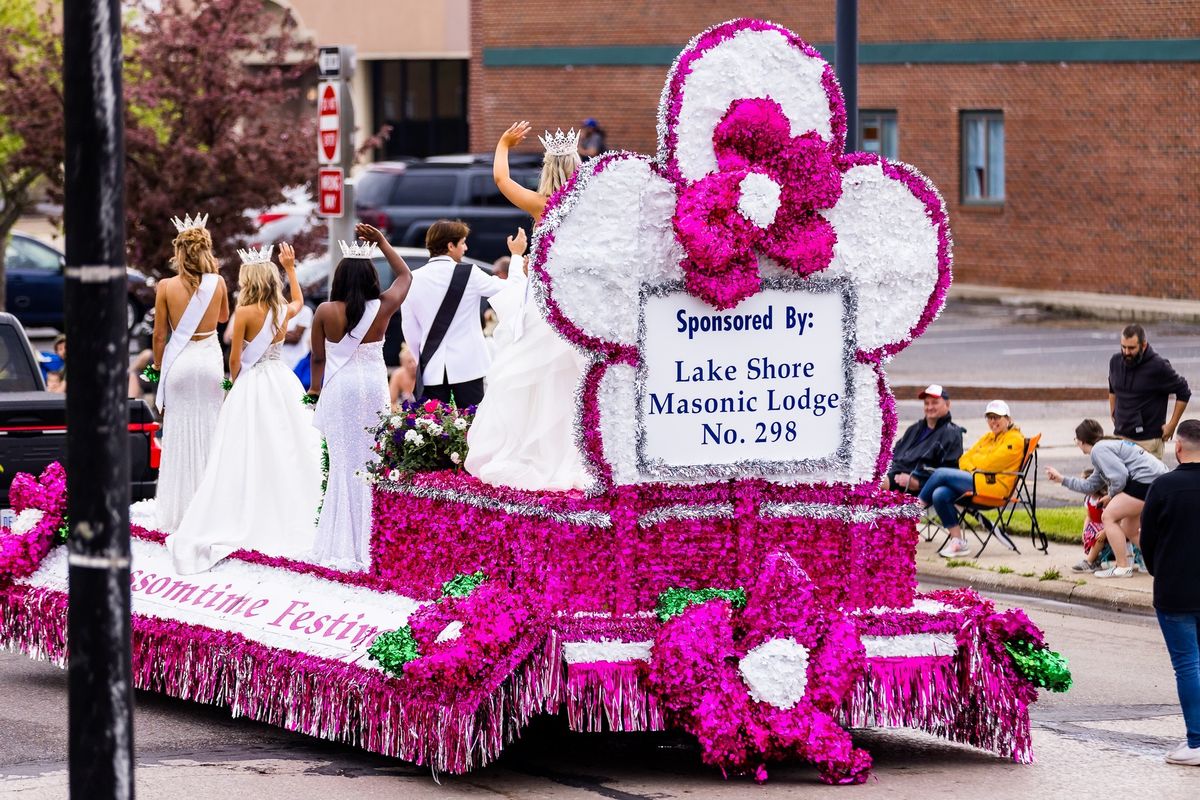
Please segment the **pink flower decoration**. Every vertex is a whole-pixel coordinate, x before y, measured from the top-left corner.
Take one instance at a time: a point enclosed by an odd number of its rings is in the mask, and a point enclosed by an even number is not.
[[[729,771],[766,779],[765,762],[799,756],[819,766],[822,781],[835,784],[862,783],[869,773],[871,762],[868,752],[854,747],[849,735],[833,718],[864,668],[865,652],[853,623],[843,613],[820,602],[807,575],[784,553],[770,556],[748,596],[746,609],[736,614],[728,601],[714,600],[693,607],[666,623],[656,636],[648,678],[671,721],[698,737],[704,761]],[[791,670],[802,669],[773,687],[756,679],[752,662],[773,650],[776,663],[767,665],[765,673],[780,675],[780,659],[793,658]]]
[[[673,223],[686,255],[683,267],[688,291],[720,309],[729,308],[758,291],[761,284],[758,266],[759,251],[802,276],[829,267],[837,238],[833,226],[817,212],[834,207],[842,193],[841,175],[833,145],[822,140],[814,131],[792,137],[788,120],[779,104],[769,99],[753,98],[734,100],[712,136],[719,170],[680,188]]]
[[[9,529],[0,529],[0,582],[7,579],[26,577],[36,571],[42,560],[55,545],[55,537],[66,509],[66,482],[64,470],[57,461],[47,466],[40,477],[36,479],[28,473],[17,473],[10,487],[9,496],[12,507],[18,514],[29,509],[41,510],[43,514],[34,527],[23,534],[15,534]]]

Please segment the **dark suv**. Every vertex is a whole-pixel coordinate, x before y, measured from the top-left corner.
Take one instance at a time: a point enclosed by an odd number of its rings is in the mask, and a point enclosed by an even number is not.
[[[423,162],[382,162],[370,165],[356,181],[355,198],[357,218],[381,229],[395,246],[423,247],[426,231],[438,219],[461,219],[471,227],[469,255],[481,261],[492,261],[508,253],[506,239],[520,227],[531,233],[531,218],[501,195],[493,180],[491,156],[439,157]],[[536,189],[540,174],[539,159],[514,154],[509,164],[513,180],[531,189]]]

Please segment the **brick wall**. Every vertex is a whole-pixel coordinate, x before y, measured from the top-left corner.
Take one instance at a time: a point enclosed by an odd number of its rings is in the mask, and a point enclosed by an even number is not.
[[[900,157],[928,174],[947,198],[955,240],[955,277],[971,283],[1200,299],[1200,282],[1194,279],[1200,243],[1200,62],[861,66],[859,107],[898,111]],[[583,12],[589,7],[528,0],[518,6],[478,0],[472,4],[471,133],[473,150],[491,150],[500,132],[515,119],[530,119],[537,128],[571,127],[587,116],[597,116],[609,134],[609,147],[655,152],[655,112],[667,67],[482,67],[482,48],[630,44],[681,44],[706,26],[740,14],[776,19],[815,43],[834,39],[833,2],[635,2],[607,4],[601,14]],[[867,42],[1131,38],[1184,38],[1200,36],[1199,2],[926,2],[860,2],[860,38]],[[997,109],[1004,111],[1006,201],[1001,208],[964,207],[960,201],[960,110]]]

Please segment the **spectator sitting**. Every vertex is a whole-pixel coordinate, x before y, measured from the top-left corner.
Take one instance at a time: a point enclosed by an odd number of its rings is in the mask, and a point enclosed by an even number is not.
[[[1149,346],[1145,330],[1139,324],[1129,324],[1122,331],[1119,353],[1112,356],[1109,367],[1109,401],[1115,435],[1134,442],[1159,459],[1163,457],[1164,442],[1170,441],[1190,399],[1190,391],[1187,381],[1172,368],[1169,361],[1161,357]],[[1176,398],[1170,421],[1166,420],[1167,401],[1172,394]]]
[[[958,519],[956,500],[967,492],[974,491],[982,497],[1007,498],[1015,482],[1015,475],[987,474],[984,480],[977,482],[973,472],[988,473],[1016,472],[1023,460],[1025,443],[1023,434],[1013,422],[1008,404],[1001,400],[989,402],[985,412],[989,432],[979,439],[959,460],[957,469],[944,467],[936,469],[920,490],[919,497],[926,508],[934,506],[942,525],[949,531],[949,539],[939,554],[948,558],[967,554],[971,549],[964,537]]]
[[[1104,436],[1103,427],[1095,419],[1085,419],[1075,429],[1075,441],[1082,452],[1090,457],[1094,471],[1086,480],[1063,475],[1052,467],[1047,467],[1047,477],[1071,490],[1089,494],[1107,486],[1107,494],[1102,515],[1105,536],[1112,549],[1116,566],[1095,572],[1096,578],[1131,577],[1135,570],[1130,564],[1126,546],[1127,541],[1137,544],[1139,519],[1150,484],[1160,475],[1167,471],[1162,462],[1131,441]]]
[[[916,494],[935,469],[942,467],[956,467],[963,452],[962,441],[964,430],[952,422],[949,395],[941,385],[932,384],[917,396],[924,401],[924,419],[914,423],[906,430],[895,446],[891,470],[885,478],[885,488]]]

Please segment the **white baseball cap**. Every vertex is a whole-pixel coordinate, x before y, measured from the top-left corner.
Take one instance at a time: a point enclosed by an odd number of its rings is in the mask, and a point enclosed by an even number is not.
[[[1006,417],[1011,416],[1008,404],[1002,400],[994,400],[989,403],[985,410],[985,415],[989,415],[993,414]]]
[[[929,396],[938,397],[949,400],[949,395],[940,384],[930,384],[925,390],[918,394],[918,399],[923,399]]]

